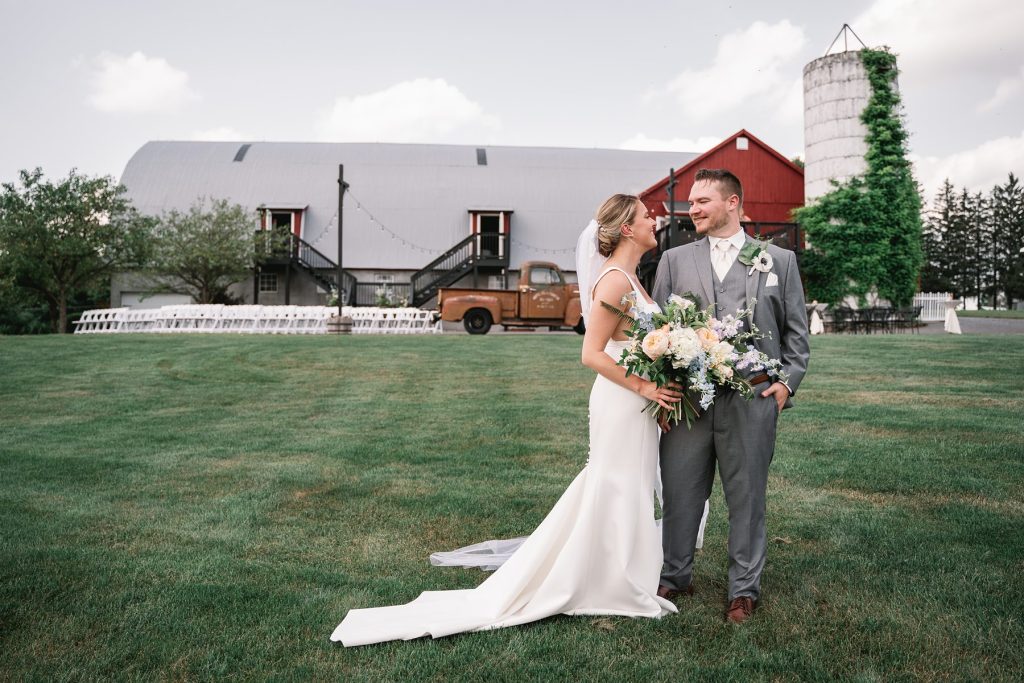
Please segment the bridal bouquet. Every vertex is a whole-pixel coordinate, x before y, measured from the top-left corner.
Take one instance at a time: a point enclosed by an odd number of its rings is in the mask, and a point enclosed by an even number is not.
[[[644,312],[632,299],[636,294],[630,293],[623,298],[622,304],[634,304],[635,318],[627,316],[616,308],[602,302],[606,308],[631,321],[630,328],[624,333],[632,339],[632,344],[624,350],[618,364],[626,368],[627,376],[634,374],[645,376],[660,387],[669,384],[677,384],[683,388],[683,398],[669,410],[651,400],[644,410],[657,419],[665,417],[672,423],[677,423],[685,417],[688,428],[698,416],[698,407],[704,411],[714,403],[716,386],[734,388],[749,400],[754,396],[753,386],[738,371],[763,372],[776,380],[787,381],[780,362],[755,349],[749,342],[764,337],[753,324],[751,309],[741,310],[720,320],[713,316],[714,305],[701,311],[689,296],[671,295],[663,312]],[[745,318],[751,321],[749,330],[743,331]]]

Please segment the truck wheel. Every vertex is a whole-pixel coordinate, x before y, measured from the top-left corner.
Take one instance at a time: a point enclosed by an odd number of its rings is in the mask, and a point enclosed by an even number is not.
[[[492,325],[492,318],[490,312],[484,309],[470,309],[464,316],[464,328],[470,334],[486,334],[490,329]]]
[[[573,328],[577,333],[581,335],[585,334],[586,329],[585,326],[584,319],[581,317],[577,324]]]

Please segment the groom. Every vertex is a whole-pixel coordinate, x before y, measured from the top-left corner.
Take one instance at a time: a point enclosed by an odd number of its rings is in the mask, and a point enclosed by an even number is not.
[[[803,379],[809,356],[808,331],[803,290],[794,253],[769,244],[767,249],[774,263],[767,273],[740,262],[738,256],[748,239],[741,226],[743,195],[739,179],[726,169],[700,169],[689,196],[691,217],[702,240],[666,251],[660,261],[652,294],[663,305],[671,294],[695,293],[702,308],[714,304],[716,318],[753,306],[753,321],[765,337],[753,343],[758,350],[781,360],[788,382],[773,381],[761,372],[747,378],[754,384],[755,397],[749,401],[733,390],[718,391],[713,405],[695,421],[691,429],[679,426],[662,436],[660,453],[663,488],[663,537],[664,565],[658,594],[668,600],[692,591],[691,581],[696,539],[705,501],[710,496],[716,461],[729,510],[729,602],[726,619],[739,624],[749,619],[758,601],[766,550],[765,502],[768,470],[774,451],[777,418]]]

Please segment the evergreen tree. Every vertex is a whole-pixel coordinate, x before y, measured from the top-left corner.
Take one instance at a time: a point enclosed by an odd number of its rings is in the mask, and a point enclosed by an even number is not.
[[[924,264],[921,275],[921,290],[929,292],[943,292],[952,290],[953,270],[953,258],[949,247],[952,237],[951,232],[956,190],[947,177],[938,192],[927,215],[922,236],[922,243],[924,254]]]
[[[1000,292],[1004,295],[1006,307],[1012,308],[1015,301],[1024,300],[1024,189],[1015,175],[1010,172],[1006,184],[994,186],[990,196],[992,235],[990,254],[993,276],[992,293],[993,301],[998,303],[998,296]]]

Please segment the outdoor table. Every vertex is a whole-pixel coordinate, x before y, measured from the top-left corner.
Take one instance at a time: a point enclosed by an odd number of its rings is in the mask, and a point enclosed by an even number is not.
[[[953,334],[962,334],[958,318],[954,309],[963,302],[960,300],[951,299],[943,302],[946,307],[946,313],[944,327],[945,332]]]
[[[822,317],[829,304],[823,304],[813,303],[806,305],[810,311],[809,331],[811,335],[823,334],[825,332]]]

